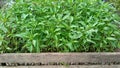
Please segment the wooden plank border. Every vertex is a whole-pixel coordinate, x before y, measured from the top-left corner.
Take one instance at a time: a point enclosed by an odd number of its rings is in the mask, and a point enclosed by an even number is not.
[[[36,63],[47,64],[51,64],[51,65],[55,63],[59,64],[60,63],[67,64],[71,63],[73,66],[75,63],[79,65],[82,64],[89,64],[87,63],[92,64],[101,64],[112,63],[119,64],[120,62],[120,53],[118,52],[114,52],[112,53],[10,53],[0,54],[0,64],[3,63]]]

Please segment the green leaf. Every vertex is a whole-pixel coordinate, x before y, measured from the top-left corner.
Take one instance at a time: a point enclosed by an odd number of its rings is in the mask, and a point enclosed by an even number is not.
[[[32,41],[34,47],[36,47],[37,43],[37,41],[35,40]]]
[[[16,34],[13,36],[24,38],[29,38],[28,35],[28,33],[19,33],[21,34]]]
[[[110,40],[114,40],[112,41],[116,40],[114,37],[108,37],[105,39]]]
[[[21,19],[27,19],[25,18],[29,15],[27,14],[22,14]]]
[[[35,49],[35,52],[39,53],[40,51],[39,43],[37,39],[35,40],[32,41],[32,42]]]
[[[71,44],[70,42],[66,44],[72,52],[74,49],[72,43]]]
[[[8,30],[4,25],[0,24],[0,31],[1,29],[4,33],[8,32]]]
[[[69,19],[70,19],[70,22],[73,22],[74,19],[71,15]]]
[[[94,40],[88,39],[85,41],[95,44],[97,43],[93,41]]]
[[[3,41],[3,37],[0,33],[0,47],[2,45]]]
[[[31,54],[33,51],[33,45],[31,41],[27,40],[26,44],[21,48],[23,49],[27,49],[27,52],[28,50]]]
[[[70,17],[70,13],[66,13],[68,14],[64,16],[62,20],[68,19]],[[72,18],[72,17],[71,16],[71,18]]]

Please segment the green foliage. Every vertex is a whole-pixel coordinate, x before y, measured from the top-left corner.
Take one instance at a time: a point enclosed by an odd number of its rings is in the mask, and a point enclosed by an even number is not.
[[[118,17],[114,12],[114,8],[110,5],[99,0],[49,0],[16,0],[16,1],[11,8],[4,9],[4,8],[0,10],[0,51],[1,53],[18,52],[92,52],[97,51],[95,52],[106,51],[112,51],[119,46],[120,42],[119,43],[120,33],[120,29],[118,29],[117,25],[118,21]]]
[[[110,0],[108,1],[114,5],[116,9],[120,10],[120,0]]]

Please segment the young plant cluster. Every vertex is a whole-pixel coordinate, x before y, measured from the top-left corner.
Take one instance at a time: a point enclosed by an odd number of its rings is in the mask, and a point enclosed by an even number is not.
[[[114,51],[114,49],[119,47],[120,43],[120,30],[116,24],[118,24],[119,17],[114,13],[114,8],[110,4],[102,2],[101,0],[16,0],[16,1],[12,6],[12,7],[0,9],[0,53],[23,52],[73,52],[101,52],[106,51],[106,52],[110,51]]]
[[[120,0],[109,0],[110,4],[111,2],[115,8],[120,11]]]

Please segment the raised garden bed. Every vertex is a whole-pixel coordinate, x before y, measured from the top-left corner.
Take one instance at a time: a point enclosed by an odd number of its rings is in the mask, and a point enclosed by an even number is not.
[[[20,53],[0,54],[0,64],[2,67],[0,68],[8,68],[6,67],[10,68],[9,67],[21,68],[21,67],[25,68],[29,67],[30,68],[35,68],[36,66],[39,67],[48,68],[46,67],[53,68],[100,68],[102,65],[102,68],[118,68],[120,67],[119,63],[120,65],[120,54],[119,52],[116,52],[112,53]]]
[[[8,6],[4,6],[0,11],[0,43],[0,53],[4,53],[0,55],[0,68],[120,68],[120,53],[118,52],[114,52],[115,51],[119,51],[120,44],[119,38],[120,36],[120,29],[119,31],[117,24],[118,26],[119,16],[116,14],[114,14],[116,10],[115,11],[111,4],[105,3],[101,1],[93,0],[89,3],[90,0],[75,0],[77,1],[71,0],[57,1],[49,0],[49,2],[46,0],[40,2],[40,0],[33,1],[33,0],[28,1],[23,0],[26,2],[20,1],[19,3],[19,1],[14,4],[8,8],[5,8]],[[73,53],[57,53],[59,52],[75,52]],[[57,52],[55,53],[41,53],[43,52]],[[101,52],[112,52],[114,53],[99,53]],[[80,53],[82,52],[94,52],[92,53]],[[98,53],[93,53],[95,52],[100,52]]]

